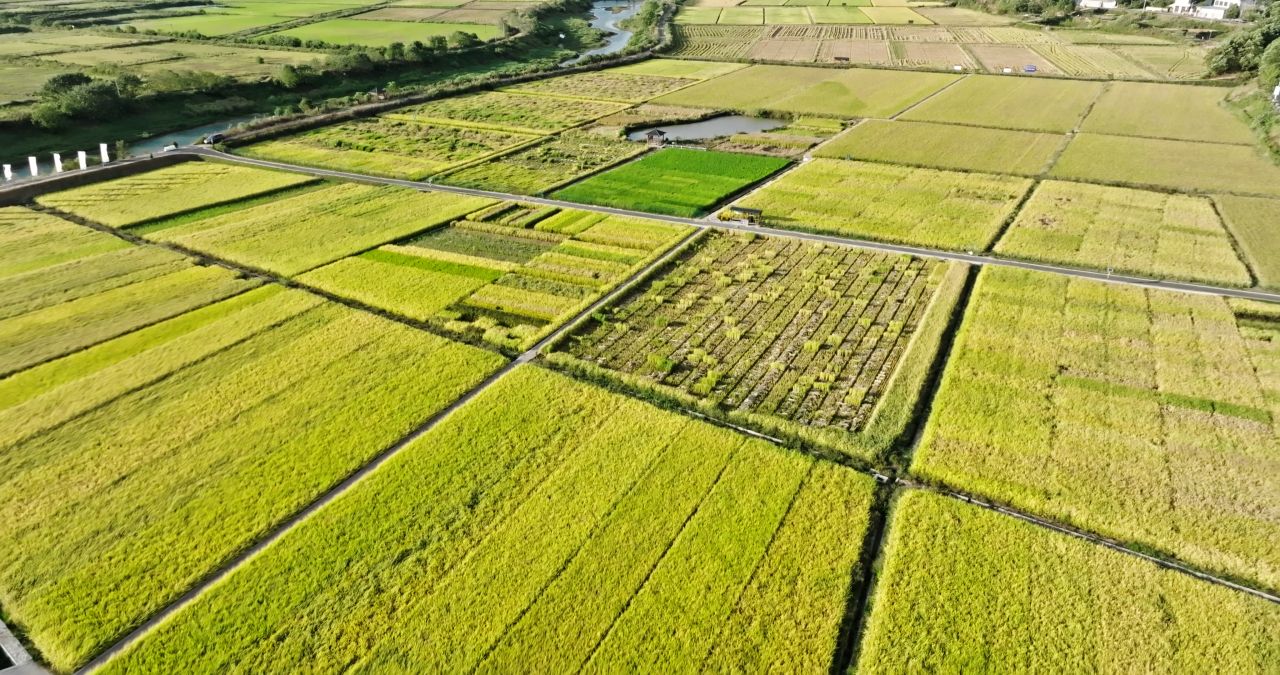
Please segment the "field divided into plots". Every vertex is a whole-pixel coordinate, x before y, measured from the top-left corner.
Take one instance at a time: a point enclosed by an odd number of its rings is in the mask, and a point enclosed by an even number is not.
[[[48,663],[61,670],[74,669],[278,523],[457,397],[503,363],[499,356],[278,286],[242,279],[222,267],[198,267],[185,257],[158,247],[129,245],[118,238],[26,208],[0,209],[0,247],[5,285],[0,301],[0,457],[0,532],[9,545],[0,554],[0,604]],[[149,195],[160,203],[172,203],[169,195],[159,190]]]
[[[904,429],[965,274],[963,269],[911,258],[748,235],[715,234],[707,236],[663,273],[577,330],[550,358],[564,367],[663,395],[685,404],[771,433],[818,444],[866,461],[874,461]]]
[[[191,259],[167,251],[129,246],[114,237],[72,224],[55,217],[19,207],[0,209],[0,251],[3,255],[3,289],[0,293],[0,373],[9,374],[252,288],[257,282],[240,279],[226,269],[196,266]]]
[[[1206,282],[1222,285],[1251,286],[1250,274],[1237,256],[1228,233],[1209,198],[1047,180],[1039,184],[1013,224],[993,249],[1000,254],[1037,261],[1112,270],[1118,273]]]
[[[512,669],[686,671],[705,666],[719,670],[826,669],[843,618],[871,502],[872,479],[531,366],[522,366],[491,387],[336,501],[107,665],[106,672],[191,670],[221,672],[242,667],[294,670],[319,660],[422,671],[461,669],[506,673]]]
[[[930,16],[929,12],[968,10],[885,7],[794,7],[768,7],[751,9],[694,7],[683,10],[673,28],[672,56],[682,57],[877,65],[916,69],[962,70],[995,73],[1023,73],[1026,65],[1035,65],[1038,72],[1093,79],[1180,80],[1203,78],[1206,74],[1204,48],[1144,36],[1071,30],[1039,31],[1016,27],[920,25],[871,25],[894,21],[893,14],[905,11]],[[687,16],[697,16],[697,22],[679,21]]]
[[[379,117],[372,117],[320,128],[282,139],[267,141],[238,149],[237,153],[248,157],[374,175],[420,180],[442,171],[538,140],[540,136],[521,132]]]
[[[949,498],[908,490],[893,507],[879,576],[857,664],[858,673],[892,673],[919,670],[944,672],[998,670],[1014,662],[1033,670],[1200,672],[1223,670],[1242,673],[1265,673],[1277,660],[1275,647],[1280,641],[1280,608],[1264,600],[1204,582],[1133,557]]]
[[[1038,175],[1048,168],[1056,153],[1067,143],[1067,136],[1055,134],[907,121],[865,120],[837,139],[822,146],[815,154],[821,157],[879,162],[944,169],[1026,175]]]
[[[606,216],[587,212],[501,203],[439,230],[340,261],[301,276],[300,280],[341,296],[436,325],[440,329],[511,349],[526,349],[690,232],[683,226]]]
[[[873,163],[819,158],[803,164],[735,204],[763,211],[767,224],[776,227],[955,250],[986,250],[1032,184],[1028,179],[1000,175],[946,171]]]
[[[1273,515],[1280,506],[1280,469],[1275,454],[1280,433],[1280,322],[1242,317],[1223,298],[1155,291],[1006,268],[986,268],[980,275],[912,467],[917,474],[1126,541],[1170,553],[1193,564],[1273,588],[1280,587],[1280,524]]]
[[[680,216],[692,217],[704,213],[726,198],[784,168],[789,162],[780,158],[722,152],[678,149],[665,149],[584,180],[554,193],[552,197],[569,201]]]
[[[43,195],[37,199],[40,204],[62,210],[112,227],[128,227],[180,213],[232,202],[245,198],[277,191],[315,181],[311,176],[209,162],[187,162],[140,174]]]

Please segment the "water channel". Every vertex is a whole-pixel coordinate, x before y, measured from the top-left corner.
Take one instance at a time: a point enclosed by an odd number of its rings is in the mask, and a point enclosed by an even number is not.
[[[590,25],[596,29],[610,34],[605,37],[606,42],[603,46],[589,50],[574,58],[565,61],[560,65],[573,65],[591,56],[617,53],[625,48],[634,32],[620,28],[619,23],[636,15],[642,7],[640,0],[596,0],[590,9],[591,18]]]

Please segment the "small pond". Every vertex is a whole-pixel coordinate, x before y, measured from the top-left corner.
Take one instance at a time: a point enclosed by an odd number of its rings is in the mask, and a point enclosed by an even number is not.
[[[659,129],[665,132],[667,141],[679,141],[702,140],[742,133],[753,133],[766,131],[786,126],[787,122],[778,120],[740,115],[726,115],[695,122],[653,126],[635,130],[628,134],[628,139],[634,141],[644,141],[646,133],[654,129]]]

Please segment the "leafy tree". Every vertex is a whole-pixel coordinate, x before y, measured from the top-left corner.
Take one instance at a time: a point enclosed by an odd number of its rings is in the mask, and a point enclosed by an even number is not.
[[[443,36],[439,35],[435,35],[428,38],[428,45],[432,51],[439,52],[443,52],[447,50],[448,46],[448,40]]]
[[[475,34],[459,31],[455,31],[448,38],[448,43],[450,47],[460,49],[472,47],[481,44],[480,40]]]
[[[1207,62],[1210,73],[1215,75],[1234,72],[1252,72],[1258,68],[1261,55],[1268,45],[1280,37],[1280,18],[1272,18],[1249,29],[1237,31],[1229,36],[1216,48],[1210,53]]]
[[[1224,14],[1224,18],[1229,19],[1239,19],[1241,15],[1240,6],[1238,5],[1233,5],[1226,10]]]
[[[1259,78],[1266,86],[1269,89],[1280,83],[1280,38],[1270,44],[1264,51],[1260,59],[1259,72]]]
[[[92,81],[91,77],[85,74],[76,72],[70,73],[63,73],[52,76],[43,85],[39,93],[41,97],[52,97],[64,94],[75,87],[87,84]]]

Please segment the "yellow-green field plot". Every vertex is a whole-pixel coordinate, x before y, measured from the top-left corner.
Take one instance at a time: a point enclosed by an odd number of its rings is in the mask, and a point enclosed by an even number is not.
[[[1250,274],[1238,257],[1212,202],[1207,198],[1115,187],[1046,180],[1039,185],[995,248],[996,253],[1037,261],[1097,268],[1148,276],[1240,286],[1251,285]]]
[[[0,553],[0,593],[7,617],[20,625],[46,661],[62,672],[76,668],[461,395],[504,362],[500,356],[273,284],[164,321],[4,380],[0,461],[6,480],[0,487],[0,533],[8,544]]]
[[[319,40],[333,44],[350,44],[370,46],[387,46],[396,42],[407,44],[416,41],[425,41],[434,36],[447,36],[455,32],[472,33],[482,40],[501,37],[501,30],[497,25],[466,23],[438,23],[366,20],[339,18],[312,23],[269,34],[273,36],[295,37],[304,40]]]
[[[1027,73],[1027,66],[1035,67],[1034,73],[1057,75],[1063,74],[1061,69],[1050,59],[1030,45],[1008,44],[992,44],[980,43],[968,45],[968,49],[987,72],[999,74],[1018,74]],[[1028,78],[1036,75],[1027,75]]]
[[[641,62],[609,70],[609,72],[688,79],[707,80],[748,67],[743,64],[707,62],[703,61],[689,61],[674,59],[659,59],[646,60]]]
[[[21,101],[32,101],[37,97],[37,93],[48,79],[57,74],[71,70],[65,66],[47,65],[32,61],[24,63],[10,63],[0,62],[0,105]]]
[[[873,22],[877,24],[904,24],[929,25],[934,22],[912,9],[907,7],[870,6],[872,7],[862,7],[861,11]]]
[[[1205,76],[1206,72],[1205,58],[1207,53],[1205,48],[1193,45],[1123,45],[1115,47],[1117,51],[1161,77],[1172,79],[1197,79]]]
[[[323,127],[291,136],[236,149],[237,154],[288,163],[415,180],[537,140],[541,136],[479,128],[373,117]]]
[[[833,69],[759,65],[739,70],[656,99],[654,103],[698,107],[743,110],[758,109],[836,117],[888,117],[932,94],[957,79],[949,74],[857,69]]]
[[[128,177],[96,183],[40,196],[37,200],[40,204],[66,211],[99,223],[115,227],[129,227],[160,218],[277,191],[315,181],[312,176],[196,160]]]
[[[765,224],[777,227],[956,250],[986,250],[1031,184],[1030,180],[1016,177],[956,172],[819,158],[801,165],[736,204],[762,210]]]
[[[1140,187],[1149,186],[1190,191],[1272,195],[1280,195],[1280,169],[1258,149],[1248,146],[1081,133],[1071,141],[1050,173],[1054,176],[1107,183],[1118,183]]]
[[[980,274],[911,468],[918,475],[1123,541],[1169,553],[1191,564],[1277,589],[1280,584],[1280,468],[1275,453],[1280,435],[1280,323],[1244,325],[1222,297],[1168,292],[1009,268],[985,267]]]
[[[544,370],[524,365],[490,387],[352,488],[109,663],[104,672],[231,672],[243,668],[290,673],[323,663],[364,663],[376,671],[395,666],[410,672],[693,672],[824,671],[829,665],[857,569],[875,483],[869,477]]]
[[[594,101],[606,101],[626,103],[639,103],[694,83],[699,80],[653,75],[644,75],[608,70],[586,72],[559,77],[542,79],[506,87],[501,91],[535,95],[542,95]],[[558,104],[554,101],[547,101],[547,105],[554,106]]]
[[[1227,108],[1224,99],[1229,90],[1221,87],[1147,83],[1112,82],[1096,103],[1081,127],[1083,131],[1105,134],[1226,143],[1254,144],[1256,138],[1248,125]]]
[[[1067,140],[1064,135],[1033,132],[917,122],[878,120],[866,120],[821,147],[814,154],[824,157],[873,161],[936,168],[1027,175],[1037,175],[1046,170],[1058,149],[1064,146]]]
[[[1280,232],[1280,200],[1247,197],[1219,196],[1214,198],[1227,225],[1234,235],[1258,279],[1259,285],[1275,288],[1280,286]]]
[[[1078,126],[1089,107],[1102,91],[1103,83],[1060,80],[1038,80],[1029,78],[976,75],[968,77],[901,115],[904,120],[939,122],[1036,131],[1069,132]]]
[[[440,122],[457,126],[470,126],[508,132],[539,134],[570,128],[629,107],[626,103],[577,99],[558,99],[540,96],[489,91],[441,99],[418,105],[399,109],[382,117],[417,122]]]
[[[169,226],[149,231],[146,236],[154,240],[170,242],[244,265],[282,275],[291,276],[396,239],[440,225],[493,203],[489,199],[438,192],[421,192],[405,188],[351,184],[339,184],[231,211],[214,210],[208,217],[183,218]]]
[[[183,71],[188,70],[211,72],[239,78],[253,78],[276,73],[282,65],[321,64],[323,55],[308,52],[242,48],[194,43],[166,43],[63,53],[41,58],[69,66],[95,67],[100,66],[133,66],[138,72],[149,73],[165,70]]]
[[[1169,570],[1148,561],[952,499],[920,491],[908,491],[896,502],[857,667],[857,673],[946,672],[1001,671],[1014,664],[1033,672],[1226,672],[1261,675],[1274,670],[1280,638],[1280,607],[1266,600]]]

